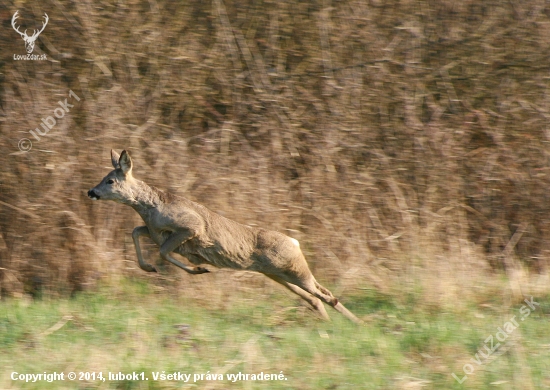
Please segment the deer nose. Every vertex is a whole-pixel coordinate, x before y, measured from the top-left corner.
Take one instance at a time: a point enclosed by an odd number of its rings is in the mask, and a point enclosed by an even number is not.
[[[92,188],[91,190],[89,190],[87,194],[88,194],[88,198],[89,197],[93,200],[98,200],[100,198],[99,195],[98,196]]]

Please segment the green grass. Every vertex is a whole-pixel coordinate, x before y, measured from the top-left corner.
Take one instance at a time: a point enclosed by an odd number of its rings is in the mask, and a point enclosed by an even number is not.
[[[450,374],[454,372],[461,379],[464,375],[462,368],[482,348],[485,340],[514,315],[518,315],[521,305],[506,309],[495,304],[488,307],[473,307],[465,313],[434,309],[422,305],[416,297],[404,297],[401,301],[369,291],[347,297],[346,305],[366,321],[365,326],[356,326],[331,310],[331,323],[319,322],[306,311],[291,307],[295,302],[282,293],[256,300],[238,299],[225,310],[202,306],[190,298],[154,293],[148,283],[126,280],[115,290],[106,287],[95,293],[81,293],[70,299],[7,299],[0,302],[0,388],[51,389],[63,388],[170,389],[174,388],[301,389],[367,389],[430,388],[438,389],[481,388],[543,388],[550,388],[550,342],[548,324],[550,297],[537,297],[540,306],[525,319],[500,348],[511,347],[507,352],[480,367],[474,364],[475,370],[461,386]],[[150,380],[95,380],[27,383],[9,379],[13,371],[23,374],[101,372],[106,379],[109,373],[142,373]],[[284,374],[286,381],[229,381],[226,374]],[[152,372],[205,374],[204,379],[195,381],[192,374],[189,382],[169,380],[154,381]],[[206,374],[223,374],[223,380],[206,380]],[[187,324],[183,332],[174,326]]]

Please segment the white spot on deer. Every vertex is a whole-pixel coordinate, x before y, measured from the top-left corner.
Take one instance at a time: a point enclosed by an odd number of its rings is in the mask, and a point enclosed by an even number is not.
[[[298,240],[294,239],[295,238],[290,238],[292,242],[296,247],[300,247]]]

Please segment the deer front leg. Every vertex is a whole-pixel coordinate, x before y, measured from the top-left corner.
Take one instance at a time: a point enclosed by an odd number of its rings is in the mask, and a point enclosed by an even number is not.
[[[150,264],[146,263],[143,258],[142,253],[140,248],[139,237],[142,236],[150,237],[149,231],[147,226],[139,226],[134,229],[132,235],[138,259],[138,263],[141,269],[147,272],[157,272],[156,268]]]
[[[185,265],[173,258],[170,254],[184,242],[191,238],[188,230],[172,233],[168,239],[162,245],[160,249],[160,253],[162,257],[166,260],[179,267],[185,271],[191,274],[200,274],[209,272],[206,268],[200,267],[190,267]]]

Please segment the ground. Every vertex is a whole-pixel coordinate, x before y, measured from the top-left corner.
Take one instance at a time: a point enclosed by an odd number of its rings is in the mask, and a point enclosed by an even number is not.
[[[106,286],[95,292],[79,293],[71,298],[7,298],[0,304],[0,387],[32,389],[82,388],[153,389],[189,388],[214,389],[401,389],[518,388],[550,388],[550,350],[548,324],[550,297],[528,299],[532,307],[526,317],[528,304],[517,304],[506,310],[499,297],[463,310],[443,310],[422,304],[413,294],[403,300],[382,295],[372,290],[359,290],[347,296],[346,305],[365,321],[365,326],[356,326],[331,309],[332,322],[321,322],[289,295],[276,290],[271,296],[254,299],[254,294],[233,298],[231,305],[223,309],[208,307],[191,298],[156,291],[146,280],[122,279],[116,289]],[[25,382],[23,374],[50,374],[55,372],[64,374],[64,380]],[[66,378],[72,371],[77,375],[76,381]],[[514,329],[509,327],[511,318],[518,324]]]

